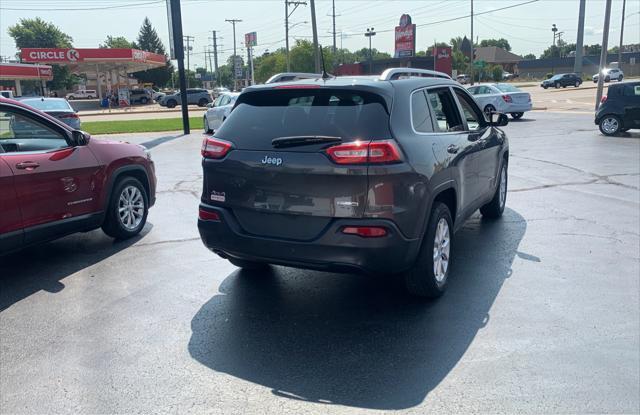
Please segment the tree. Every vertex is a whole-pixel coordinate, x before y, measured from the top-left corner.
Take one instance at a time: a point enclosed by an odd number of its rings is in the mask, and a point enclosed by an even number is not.
[[[529,53],[523,56],[523,60],[535,60],[536,58],[535,54],[531,53]]]
[[[509,40],[507,40],[503,38],[499,38],[501,39],[484,39],[480,42],[479,46],[481,47],[485,47],[494,46],[504,49],[507,51],[511,51],[511,47],[508,41]]]
[[[27,18],[21,19],[20,22],[8,28],[9,35],[13,38],[18,49],[33,47],[42,48],[71,48],[73,39],[53,24],[36,17],[35,19]],[[78,82],[78,78],[72,75],[66,66],[52,65],[53,77],[52,81],[47,82],[47,86],[51,89],[68,89],[72,88],[74,84]]]
[[[156,31],[153,27],[148,17],[144,18],[137,40],[137,46],[142,50],[167,56],[166,55],[165,49]],[[174,69],[168,58],[164,67],[137,72],[132,75],[142,82],[152,83],[159,87],[166,86],[171,79]]]
[[[108,35],[104,43],[99,45],[100,48],[123,48],[128,49],[130,48],[135,49],[139,49],[136,43],[130,41],[123,36],[119,36],[115,37]]]

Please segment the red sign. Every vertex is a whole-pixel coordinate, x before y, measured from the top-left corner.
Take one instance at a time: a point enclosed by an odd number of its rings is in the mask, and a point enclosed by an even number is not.
[[[407,14],[403,14],[400,19],[399,26],[395,26],[395,51],[394,58],[407,57],[411,57],[415,55],[415,45],[416,25],[412,24],[411,17]]]
[[[72,64],[79,62],[116,62],[120,61],[125,62],[151,62],[164,64],[167,58],[162,55],[135,49],[103,48],[65,49],[57,48],[22,48],[21,53],[22,61],[27,62],[63,63]]]
[[[52,68],[50,66],[29,64],[9,63],[0,63],[0,79],[5,80],[53,80]]]
[[[435,70],[441,72],[451,75],[452,73],[452,51],[451,47],[436,47],[434,50]]]

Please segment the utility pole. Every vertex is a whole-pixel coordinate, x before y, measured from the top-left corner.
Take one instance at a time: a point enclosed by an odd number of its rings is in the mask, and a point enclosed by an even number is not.
[[[217,31],[213,30],[212,33],[212,38],[209,38],[212,40],[213,44],[214,67],[216,80],[217,84],[218,82],[218,58]]]
[[[213,74],[215,74],[214,69],[213,65],[212,67],[212,62],[211,57],[213,53],[209,48],[208,46],[207,48],[207,52],[209,67],[210,72]]]
[[[289,50],[289,17],[294,13],[298,6],[303,5],[307,5],[306,1],[295,1],[285,0],[285,34],[286,56],[287,72],[291,71],[290,65]],[[290,5],[293,6],[293,10],[290,13],[288,9]]]
[[[313,45],[315,61],[315,72],[319,74],[321,70],[320,66],[320,58],[318,44],[318,39],[317,26],[315,8],[315,0],[310,0],[311,12],[312,23],[313,41]]]
[[[187,58],[187,62],[186,71],[188,72],[190,69],[190,56],[192,48],[192,46],[190,46],[190,42],[191,42],[195,39],[193,38],[195,37],[186,35],[182,38],[186,41],[187,45],[186,48]],[[188,76],[187,79],[187,87],[189,87],[188,80]]]
[[[336,29],[335,20],[336,16],[335,9],[335,0],[332,0],[332,12],[333,32],[333,48],[334,58],[335,60],[336,46]],[[624,8],[623,10],[623,17],[624,15]]]
[[[190,133],[189,118],[187,102],[187,88],[184,64],[184,51],[182,25],[180,2],[179,0],[169,0],[168,5],[168,16],[170,24],[170,36],[172,40],[175,58],[178,64],[178,69],[180,89],[181,108],[183,127],[183,133],[186,135]]]
[[[597,92],[595,107],[595,110],[598,110],[602,96],[603,92],[604,80],[603,72],[602,72],[606,65],[608,44],[609,27],[610,21],[611,8],[612,0],[606,0],[605,19],[604,23],[602,44],[598,77]]]
[[[580,0],[579,8],[579,12],[578,29],[576,46],[574,66],[574,72],[581,76],[582,73],[582,68],[583,50],[584,32],[585,12],[586,0]]]
[[[556,24],[552,24],[552,29],[551,29],[553,33],[553,45],[555,48],[556,44],[556,33],[558,30]]]
[[[621,27],[620,34],[620,38],[618,56],[618,64],[621,69],[622,61],[622,54],[623,42],[624,30],[625,12],[626,0],[623,0],[622,15]]]
[[[236,45],[236,23],[242,22],[242,20],[238,19],[225,19],[225,21],[231,23],[233,26],[233,73],[234,85],[234,89],[235,91],[237,85],[236,70],[235,72],[236,66],[237,55],[236,52],[237,52]]]
[[[562,50],[561,37],[564,33],[564,31],[561,31],[557,33],[557,39],[558,51],[558,55],[561,59],[562,57]]]
[[[470,65],[471,85],[474,85],[475,80],[474,71],[474,57],[475,53],[474,40],[473,42],[474,36],[474,15],[473,0],[469,0],[471,1],[471,13],[470,11],[471,27],[470,29],[471,33],[471,48]],[[435,66],[435,61],[436,57],[434,48],[434,68]]]
[[[376,35],[376,33],[373,27],[366,29],[365,38],[366,36],[369,40],[369,74],[372,75],[373,73],[373,65],[372,44],[372,37]]]

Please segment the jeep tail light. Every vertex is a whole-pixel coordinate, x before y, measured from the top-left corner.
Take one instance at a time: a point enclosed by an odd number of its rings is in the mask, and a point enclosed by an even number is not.
[[[372,141],[368,143],[359,141],[333,146],[327,149],[326,152],[335,163],[342,164],[390,163],[399,162],[402,160],[400,151],[393,140]]]
[[[231,143],[226,141],[210,137],[205,137],[202,144],[201,153],[204,158],[218,159],[222,158],[230,151],[232,147]]]
[[[386,228],[378,226],[347,226],[342,229],[342,233],[350,235],[354,235],[366,238],[382,237],[387,235],[388,233]]]
[[[608,99],[607,95],[603,95],[601,98],[601,104],[604,104],[607,100]]]
[[[199,211],[199,219],[205,221],[213,221],[220,222],[220,216],[217,212],[207,211],[200,208]]]
[[[502,95],[503,100],[508,103],[511,103],[512,101],[512,97],[509,95]]]

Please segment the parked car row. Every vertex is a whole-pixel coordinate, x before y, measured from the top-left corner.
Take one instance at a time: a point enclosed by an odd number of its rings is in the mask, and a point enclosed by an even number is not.
[[[552,87],[558,88],[570,86],[579,87],[583,82],[581,76],[575,73],[560,73],[562,74],[557,74],[548,79],[544,80],[540,83],[540,86],[545,89]],[[618,68],[606,68],[601,71],[604,77],[604,82],[609,82],[612,80],[622,81],[624,77],[624,74],[622,70]],[[594,74],[592,77],[593,82],[597,83],[599,78],[599,74]]]
[[[505,83],[475,85],[465,89],[445,74],[420,69],[394,68],[376,77],[350,77],[300,80],[252,86],[240,93],[220,92],[203,117],[205,135],[201,149],[203,181],[198,220],[201,239],[210,250],[241,268],[258,269],[274,264],[332,271],[394,274],[402,279],[408,292],[421,297],[438,297],[445,291],[454,254],[453,235],[478,208],[485,218],[499,219],[505,209],[508,183],[509,146],[507,136],[499,127],[508,124],[507,113],[516,119],[531,108],[531,95]],[[75,232],[100,228],[117,239],[138,235],[155,200],[155,165],[143,146],[92,139],[65,119],[72,111],[64,99],[30,98],[20,102],[0,98],[0,206],[0,254]],[[640,81],[611,85],[595,118],[603,133],[609,135],[632,128],[640,128]]]

